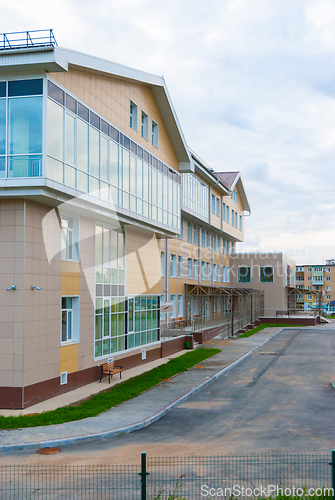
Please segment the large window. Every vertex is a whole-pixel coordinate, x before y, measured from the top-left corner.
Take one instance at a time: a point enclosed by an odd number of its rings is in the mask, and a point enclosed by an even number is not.
[[[250,267],[240,266],[242,267],[238,267],[238,283],[250,283],[251,281],[251,269]]]
[[[6,126],[6,99],[0,99],[0,131],[1,135],[0,144],[0,155],[4,155],[7,153],[7,177],[34,177],[42,175],[42,104],[43,100],[42,96],[43,82],[41,78],[37,80],[20,80],[8,82],[7,103],[8,101],[7,127]],[[5,156],[0,157],[0,177],[6,177],[5,160]],[[1,93],[1,96],[6,97],[6,84],[4,83],[3,87],[5,91]],[[7,152],[5,146],[6,128],[7,128]]]
[[[68,260],[78,262],[79,260],[79,218],[64,214],[61,214],[61,260]]]
[[[48,81],[47,126],[47,177],[54,181],[76,189],[83,193],[88,193],[94,197],[121,207],[141,216],[151,219],[161,224],[180,230],[181,188],[181,175],[119,131],[97,114],[52,83]],[[130,124],[135,125],[136,105],[130,101]],[[1,138],[0,141],[0,176],[5,177],[4,164],[1,154]],[[36,155],[30,155],[30,171],[35,167],[33,161]],[[147,115],[143,112],[143,124],[145,129]],[[0,98],[0,131],[1,127],[1,96]],[[35,95],[25,99],[35,99]]]
[[[192,271],[192,259],[190,258],[188,258],[187,261],[188,278],[188,279],[192,279],[193,278]]]
[[[182,174],[183,186],[183,204],[186,209],[188,209],[206,219],[208,215],[208,186],[202,182],[193,174],[188,173],[186,174]]]
[[[178,278],[183,278],[183,258],[182,256],[178,256]]]
[[[216,198],[214,194],[212,194],[212,214],[214,214],[215,216],[216,210]]]
[[[272,266],[268,266],[266,267],[260,267],[260,282],[263,283],[269,283],[274,281],[274,275],[273,268]]]

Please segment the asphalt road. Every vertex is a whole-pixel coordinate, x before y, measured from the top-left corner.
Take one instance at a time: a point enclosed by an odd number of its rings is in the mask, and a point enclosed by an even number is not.
[[[281,453],[329,452],[335,445],[335,392],[331,385],[335,378],[335,330],[296,329],[283,331],[227,373],[155,423],[144,429],[130,434],[112,438],[102,442],[92,442],[62,449],[62,460],[73,462],[92,461],[112,463],[138,462],[141,450],[153,456],[176,455],[217,455],[276,452]],[[23,451],[14,453],[24,461],[33,453]]]

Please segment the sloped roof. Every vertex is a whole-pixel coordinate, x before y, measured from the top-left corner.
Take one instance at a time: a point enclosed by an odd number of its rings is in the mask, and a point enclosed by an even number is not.
[[[228,189],[231,190],[234,188],[240,174],[239,172],[215,172],[215,174]]]
[[[174,149],[180,164],[181,169],[188,171],[191,165],[191,161],[189,151],[178,119],[166,86],[164,78],[100,58],[76,51],[58,47],[28,47],[30,48],[7,50],[0,53],[0,70],[6,70],[12,72],[20,72],[29,70],[32,72],[66,72],[70,68],[79,69],[89,73],[100,74],[108,77],[109,76],[125,81],[139,83],[149,86],[153,93]]]
[[[242,181],[240,172],[215,172],[215,176],[231,191],[236,187],[239,193],[241,201],[242,201],[243,209],[248,212],[252,212],[244,189]]]

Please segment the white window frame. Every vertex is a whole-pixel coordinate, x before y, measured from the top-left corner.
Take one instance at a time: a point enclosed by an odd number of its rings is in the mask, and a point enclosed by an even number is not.
[[[152,121],[152,144],[154,147],[158,149],[158,148],[159,128],[158,123],[153,120]]]
[[[141,114],[141,137],[148,141],[148,128],[149,118],[148,114],[144,111],[142,109]]]
[[[80,297],[77,295],[62,295],[60,301],[60,308],[61,312],[60,319],[60,344],[65,345],[79,343],[79,324],[80,318],[79,314],[80,302]],[[69,336],[67,330],[66,339],[67,340],[63,340],[63,312],[67,311],[67,326],[68,324],[68,317],[71,316],[71,331]],[[62,299],[72,299],[72,308],[62,308]]]
[[[130,100],[130,113],[129,124],[132,129],[137,132],[137,123],[138,107],[136,103],[134,101]]]
[[[64,261],[79,262],[79,217],[69,213],[61,212],[61,260]],[[68,221],[72,220],[72,228],[66,227],[65,222],[70,222]]]

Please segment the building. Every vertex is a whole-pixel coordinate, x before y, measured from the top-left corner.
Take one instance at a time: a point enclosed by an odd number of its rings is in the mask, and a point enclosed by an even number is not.
[[[233,293],[228,291],[230,278],[230,253],[235,252],[236,243],[243,240],[244,212],[250,210],[239,172],[215,174],[187,145],[163,78],[84,54],[58,47],[51,31],[28,34],[25,42],[20,34],[3,35],[4,43],[0,51],[0,270],[2,287],[0,291],[0,333],[1,339],[0,406],[4,408],[23,408],[100,378],[100,364],[112,359],[126,368],[155,359],[174,347],[165,348],[161,340],[162,325],[168,324],[172,317],[208,317],[217,312],[230,310]]]
[[[313,308],[314,309],[319,306],[319,301],[317,295],[313,292],[318,292],[321,297],[321,308],[330,312],[335,312],[335,260],[330,260],[322,265],[308,265],[298,266],[296,269],[296,278],[297,288],[304,288],[306,293],[302,293],[297,296],[297,306],[306,310]]]
[[[238,288],[249,287],[253,289],[264,291],[264,316],[272,317],[276,317],[279,311],[295,310],[296,306],[296,296],[295,277],[296,267],[295,262],[282,253],[237,253],[231,256],[231,286]]]

